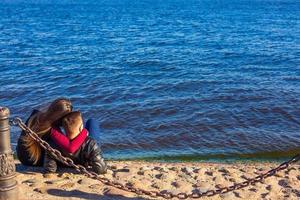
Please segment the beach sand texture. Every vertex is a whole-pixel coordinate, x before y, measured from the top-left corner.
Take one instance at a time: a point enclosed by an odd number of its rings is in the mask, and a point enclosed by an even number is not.
[[[109,163],[117,172],[110,171],[104,176],[124,184],[129,184],[142,189],[159,191],[163,190],[176,193],[183,192],[190,192],[194,190],[199,190],[203,192],[216,187],[229,186],[235,183],[244,181],[248,178],[250,178],[267,171],[279,164],[266,162],[252,163],[235,163],[231,164],[215,163],[164,163],[150,162],[128,161],[110,161]],[[20,199],[41,199],[45,200],[52,199],[87,199],[91,200],[96,199],[132,199],[136,200],[141,199],[152,199],[145,196],[140,196],[104,185],[99,181],[90,179],[81,174],[76,173],[73,169],[60,168],[56,174],[43,174],[43,168],[39,167],[25,167],[16,160],[17,174],[17,180],[19,184],[19,189]],[[261,183],[239,190],[225,194],[201,199],[226,199],[230,200],[237,199],[279,199],[300,199],[300,164],[297,163],[290,166],[288,169],[268,178]]]

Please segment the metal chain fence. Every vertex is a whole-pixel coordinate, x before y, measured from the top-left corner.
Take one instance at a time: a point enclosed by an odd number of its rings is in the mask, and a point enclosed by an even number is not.
[[[265,179],[272,176],[278,172],[284,170],[288,168],[290,164],[295,163],[300,160],[300,154],[298,154],[289,160],[281,164],[275,168],[255,177],[239,183],[236,183],[230,186],[212,190],[209,190],[204,192],[194,191],[190,193],[181,193],[175,194],[170,192],[156,191],[149,191],[131,186],[122,184],[118,182],[110,180],[104,177],[100,176],[94,172],[87,170],[84,166],[75,164],[72,159],[62,156],[61,152],[51,147],[47,142],[43,140],[33,131],[19,118],[15,118],[10,120],[10,125],[18,126],[34,140],[39,143],[42,148],[48,153],[64,164],[74,168],[88,177],[94,179],[101,181],[103,184],[117,188],[126,191],[134,193],[138,195],[144,195],[149,196],[153,198],[161,197],[167,199],[177,198],[180,199],[194,198],[209,197],[230,192],[244,188],[250,185],[254,185],[256,183],[261,182]]]

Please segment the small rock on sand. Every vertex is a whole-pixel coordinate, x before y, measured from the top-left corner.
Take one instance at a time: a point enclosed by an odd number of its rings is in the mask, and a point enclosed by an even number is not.
[[[101,185],[99,184],[92,184],[94,185],[90,185],[89,188],[93,189],[97,189],[101,188]]]
[[[161,167],[154,167],[153,169],[158,171],[162,171],[164,169]]]
[[[202,193],[207,191],[213,188],[210,187],[212,186],[207,183],[202,183],[204,182],[198,184],[199,187],[196,188]]]
[[[48,181],[44,182],[47,184],[57,184],[61,183],[65,181],[64,179],[57,179]]]
[[[175,181],[170,184],[176,188],[179,188],[181,185],[180,186],[179,182]]]
[[[135,183],[136,182],[130,181],[128,181],[125,185],[129,187],[134,187]]]
[[[139,175],[144,175],[145,171],[141,170],[140,170],[136,173]]]
[[[47,188],[43,187],[39,187],[41,188],[35,188],[34,191],[37,192],[41,193],[42,194],[46,194],[47,192]]]
[[[181,177],[186,181],[192,184],[198,183],[197,182],[197,180],[196,180],[192,177],[189,175],[185,174],[182,174],[178,176]]]
[[[75,178],[75,175],[70,173],[64,172],[66,173],[62,173],[58,175],[58,177],[63,178],[70,179]],[[57,176],[54,176],[50,178],[54,178]]]
[[[196,168],[192,171],[195,173],[199,173],[200,169],[198,168]]]
[[[266,198],[267,195],[269,195],[269,193],[262,193],[261,196],[262,198]]]
[[[157,189],[160,189],[161,187],[161,185],[156,182],[155,182],[150,186]]]
[[[242,198],[241,194],[238,192],[234,192],[232,193],[236,196],[234,197],[241,198]]]
[[[84,179],[81,179],[77,182],[82,185],[87,185],[91,183],[90,179],[86,178],[82,178]]]
[[[117,169],[117,166],[116,165],[112,165],[111,164],[110,169],[115,170]]]
[[[266,190],[271,191],[272,187],[273,186],[270,185],[266,186]]]
[[[45,178],[50,178],[48,179],[55,178],[57,177],[55,173],[47,173],[42,176]]]
[[[300,190],[294,189],[291,191],[298,197],[300,197]]]
[[[223,179],[222,176],[218,175],[212,178],[212,180],[216,183],[220,183],[224,181],[224,177]]]
[[[225,187],[225,186],[221,184],[217,184],[214,186],[218,189]]]
[[[244,169],[240,169],[240,171],[245,173],[246,171]]]
[[[183,167],[182,169],[181,167],[181,171],[184,173],[188,174],[189,175],[193,173],[193,170],[192,169],[187,167]]]
[[[22,182],[22,183],[29,184],[37,183],[39,181],[37,179],[33,178],[34,179],[29,179]]]
[[[265,171],[265,169],[263,168],[257,168],[257,170],[261,172]]]
[[[235,182],[237,181],[233,178],[232,178],[227,179],[231,182]]]
[[[163,174],[161,172],[160,174],[156,174],[155,177],[158,179],[162,179],[163,178]]]
[[[149,170],[153,169],[148,166],[144,166],[139,168],[139,169],[143,171]]]
[[[275,176],[273,177],[277,177],[282,178],[283,176],[281,174],[277,173],[273,175]]]
[[[33,183],[33,184],[28,185],[31,187],[37,187],[39,185],[37,183]]]
[[[199,188],[205,185],[206,184],[202,182],[198,182],[194,184],[193,185],[194,188]]]
[[[205,174],[209,176],[213,176],[213,172],[211,171],[206,171]]]
[[[59,187],[66,188],[71,188],[75,186],[75,183],[70,182],[65,184],[64,184]]]
[[[126,172],[124,173],[129,172],[130,172],[130,169],[124,167],[123,169],[118,169],[114,172]]]
[[[231,200],[236,198],[236,195],[232,192],[228,192],[230,193],[220,194],[220,196],[222,199],[226,199]]]
[[[250,179],[244,175],[239,176],[243,179],[248,180]]]
[[[229,172],[229,170],[228,170],[223,167],[222,167],[217,171],[224,173],[224,174],[228,174]]]
[[[279,185],[284,188],[290,187],[289,184],[290,183],[286,180],[282,179],[278,181],[278,185]]]
[[[257,189],[255,188],[249,188],[248,190],[252,192],[257,192]]]
[[[179,170],[175,167],[169,167],[168,169],[172,171],[177,171]]]

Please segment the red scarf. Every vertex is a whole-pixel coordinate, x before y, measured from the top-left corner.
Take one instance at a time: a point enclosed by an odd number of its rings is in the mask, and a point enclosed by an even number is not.
[[[88,133],[87,129],[84,128],[80,133],[80,134],[76,136],[73,140],[71,140],[66,136],[63,134],[59,128],[52,128],[51,131],[51,135],[50,133],[51,138],[58,146],[64,150],[69,153],[75,153],[79,148],[85,140],[88,134]]]

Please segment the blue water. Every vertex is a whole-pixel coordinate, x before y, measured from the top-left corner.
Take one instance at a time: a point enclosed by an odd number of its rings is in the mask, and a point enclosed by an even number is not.
[[[63,96],[71,99],[76,109],[81,109],[85,118],[93,117],[99,120],[101,131],[96,139],[101,143],[106,158],[115,159],[139,158],[144,159],[188,160],[252,158],[280,158],[300,152],[300,1],[294,0],[111,0],[107,1],[61,1],[9,1],[0,1],[0,105],[10,107],[13,116],[19,116],[26,120],[33,108],[41,108],[56,98]],[[12,128],[12,141],[15,145],[20,132],[17,128]]]

